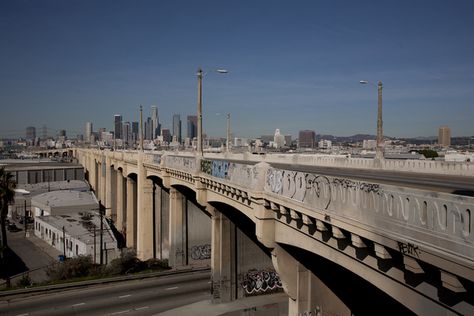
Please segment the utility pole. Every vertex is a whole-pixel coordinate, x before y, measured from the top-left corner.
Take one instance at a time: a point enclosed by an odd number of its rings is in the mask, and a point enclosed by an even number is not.
[[[103,265],[103,226],[103,214],[105,210],[104,208],[105,208],[102,204],[100,200],[99,201],[100,220],[100,234],[99,238],[100,242],[100,265]]]
[[[377,128],[376,153],[376,157],[377,159],[382,160],[384,157],[382,144],[383,140],[383,130],[382,109],[382,91],[383,87],[381,81],[379,81],[378,84],[378,107],[377,124]]]
[[[63,235],[63,254],[65,260],[66,257],[66,245],[65,232],[65,228],[63,225],[62,229]]]
[[[227,116],[227,136],[226,151],[229,152],[230,150],[230,143],[231,139],[230,141],[231,136],[230,125],[230,113],[228,113]]]
[[[26,199],[25,197],[24,204],[24,220],[25,236],[26,239],[27,235],[27,223],[28,225],[27,220],[26,205],[27,201],[26,203]]]
[[[142,109],[142,105],[140,105],[140,151],[143,151],[143,124]]]
[[[93,251],[94,249],[93,260],[94,264],[96,264],[96,227],[94,224],[93,233],[93,238],[94,242]]]
[[[198,84],[198,92],[197,113],[198,118],[197,135],[197,149],[198,155],[203,156],[203,150],[202,129],[202,82],[203,72],[201,68],[199,68],[197,72]]]

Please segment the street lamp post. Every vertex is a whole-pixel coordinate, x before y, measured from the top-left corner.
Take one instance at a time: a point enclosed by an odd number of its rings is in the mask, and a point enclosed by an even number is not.
[[[381,81],[379,81],[377,86],[378,94],[378,100],[377,121],[377,127],[376,148],[376,154],[375,158],[379,160],[380,160],[384,159],[383,146],[382,147],[383,139],[383,130],[382,109],[382,92],[383,86]],[[370,82],[366,80],[361,80],[360,83],[363,84],[369,84],[369,83],[375,86],[375,85]]]
[[[202,123],[202,78],[208,73],[204,73],[202,69],[200,67],[197,72],[198,84],[198,91],[197,114],[197,120],[198,118],[197,127],[197,151],[200,156],[203,156],[203,146]],[[223,74],[227,73],[228,71],[224,69],[217,69],[216,72]]]

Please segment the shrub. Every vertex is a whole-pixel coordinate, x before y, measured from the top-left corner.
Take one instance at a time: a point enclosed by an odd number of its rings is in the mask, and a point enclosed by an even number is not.
[[[32,285],[32,281],[29,275],[30,274],[24,274],[20,280],[18,280],[17,285],[19,287],[27,287],[31,285]]]
[[[84,277],[99,274],[101,273],[101,269],[96,267],[93,263],[91,256],[79,256],[74,258],[70,258],[63,262],[56,263],[48,268],[46,272],[51,280],[65,280],[73,278]]]

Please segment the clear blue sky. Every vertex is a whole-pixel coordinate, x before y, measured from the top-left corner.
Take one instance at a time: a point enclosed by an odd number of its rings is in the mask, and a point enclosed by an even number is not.
[[[454,136],[474,136],[474,0],[440,1],[218,1],[185,1],[1,0],[0,8],[0,137],[24,136],[26,127],[47,125],[51,132],[65,128],[69,134],[84,134],[85,121],[93,121],[95,131],[99,126],[112,130],[114,113],[122,114],[125,121],[138,121],[138,105],[142,104],[148,117],[150,105],[158,105],[160,120],[165,128],[170,127],[173,113],[181,114],[185,134],[186,116],[196,113],[196,71],[199,66],[206,70],[225,67],[230,72],[226,75],[208,72],[203,83],[204,131],[211,136],[225,136],[225,113],[232,113],[232,131],[236,136],[251,137],[273,133],[277,127],[285,134],[297,135],[298,130],[313,129],[317,133],[343,136],[359,133],[376,134],[377,91],[374,86],[358,84],[361,79],[383,82],[384,135],[406,137],[437,135],[439,125],[449,125]]]

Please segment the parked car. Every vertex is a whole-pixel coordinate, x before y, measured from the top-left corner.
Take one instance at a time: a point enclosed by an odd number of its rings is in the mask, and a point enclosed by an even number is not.
[[[17,232],[21,230],[21,229],[17,227],[15,223],[12,223],[8,224],[8,228],[7,226],[8,231],[13,232]]]

